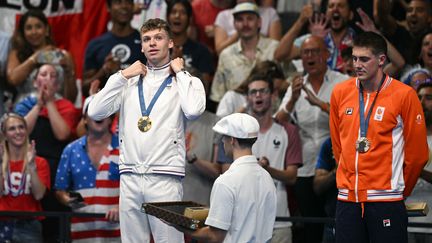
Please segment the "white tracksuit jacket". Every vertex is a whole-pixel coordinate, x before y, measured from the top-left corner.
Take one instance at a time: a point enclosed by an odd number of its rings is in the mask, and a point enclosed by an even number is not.
[[[141,113],[138,91],[138,76],[126,80],[119,72],[112,75],[108,80],[104,88],[97,93],[89,105],[88,114],[92,119],[100,120],[120,111],[119,128],[120,150],[119,165],[120,173],[132,172],[140,174],[147,173],[166,174],[184,176],[185,172],[185,157],[186,153],[185,140],[185,119],[196,119],[204,112],[206,100],[204,87],[200,79],[193,77],[187,71],[180,71],[173,77],[172,81],[164,90],[155,104],[149,116],[152,122],[151,130],[142,133],[137,126]],[[149,106],[150,102],[157,90],[170,73],[170,62],[162,67],[153,69],[148,69],[143,81],[144,96],[146,108]]]

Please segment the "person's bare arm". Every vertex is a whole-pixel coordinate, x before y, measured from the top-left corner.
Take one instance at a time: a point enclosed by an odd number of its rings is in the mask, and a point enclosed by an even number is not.
[[[76,82],[75,69],[75,65],[72,56],[69,52],[65,51],[61,51],[64,53],[64,60],[61,64],[64,70],[63,96],[67,99],[73,103],[75,103],[77,96],[78,91]]]
[[[373,5],[373,10],[375,23],[381,27],[382,32],[386,35],[393,35],[395,32],[397,28],[397,22],[395,18],[391,15],[391,4],[389,0],[374,0]]]
[[[289,30],[282,38],[277,48],[274,53],[275,60],[280,62],[289,59],[293,57],[299,53],[292,53],[295,51],[299,51],[298,48],[294,48],[293,44],[295,39],[300,33],[303,27],[308,21],[308,20],[313,14],[313,9],[311,4],[309,4],[304,6],[302,12],[297,20]]]
[[[320,195],[324,193],[330,188],[336,185],[336,171],[334,170],[330,171],[323,169],[316,169],[315,172],[315,176],[313,182],[313,188],[316,194]]]
[[[190,232],[190,236],[194,239],[195,239],[201,242],[217,243],[222,242],[225,238],[227,231],[223,230],[211,226],[207,226],[194,231]],[[187,232],[184,233],[188,234]]]
[[[236,31],[233,35],[229,36],[228,35],[226,31],[221,27],[216,25],[214,33],[215,33],[214,39],[215,43],[215,50],[218,56],[225,48],[234,43],[238,40],[238,34]]]
[[[8,56],[7,65],[7,74],[6,72],[8,83],[13,86],[18,86],[22,84],[28,77],[37,65],[37,53],[35,53],[24,61],[25,62],[20,62],[18,59],[18,51],[16,50],[11,50]]]
[[[37,172],[37,168],[35,160],[36,156],[35,143],[34,139],[30,145],[27,152],[26,156],[28,157],[28,163],[26,168],[26,172],[30,174],[31,192],[33,196],[36,200],[41,200],[43,196],[44,196],[46,191],[46,187],[42,182]]]
[[[296,181],[297,175],[297,170],[298,166],[296,165],[288,165],[284,170],[280,170],[270,166],[269,163],[268,158],[264,157],[259,160],[259,163],[274,179],[281,181],[286,184],[289,185],[294,185]]]
[[[395,47],[383,36],[383,37],[386,41],[387,45],[387,54],[389,61],[389,62],[384,68],[384,72],[391,76],[397,75],[399,71],[404,67],[405,63],[405,61],[403,57]],[[375,25],[371,18],[361,9],[359,8],[357,11],[361,19],[361,22],[357,22],[356,24],[364,31],[370,31],[382,35]]]
[[[268,33],[268,37],[275,40],[280,40],[282,36],[282,25],[280,20],[279,19],[275,21],[273,21],[270,25],[270,27]]]

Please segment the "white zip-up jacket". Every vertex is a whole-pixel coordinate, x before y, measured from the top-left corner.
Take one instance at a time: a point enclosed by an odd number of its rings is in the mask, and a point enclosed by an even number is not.
[[[184,176],[185,172],[185,158],[186,154],[185,139],[185,119],[196,119],[204,112],[206,100],[204,87],[200,79],[193,77],[186,71],[180,71],[173,77],[172,81],[163,91],[153,107],[149,116],[152,122],[150,130],[142,133],[137,126],[139,118],[142,117],[138,92],[138,84],[139,76],[134,77],[127,80],[119,72],[111,76],[102,90],[97,93],[89,105],[88,114],[93,120],[100,120],[120,111],[119,128],[120,149],[119,164],[120,173],[126,173],[130,172],[139,174],[150,173]],[[147,109],[151,100],[162,83],[170,75],[170,62],[162,67],[153,69],[149,68],[143,80],[143,92]]]

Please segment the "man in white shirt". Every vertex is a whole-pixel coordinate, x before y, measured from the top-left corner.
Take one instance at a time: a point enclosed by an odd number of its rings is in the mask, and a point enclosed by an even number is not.
[[[118,111],[120,112],[119,127],[120,155],[119,163],[120,179],[120,223],[122,242],[150,242],[150,229],[155,242],[184,242],[183,234],[152,216],[147,215],[140,212],[140,205],[145,202],[170,201],[181,201],[183,192],[181,179],[185,176],[185,163],[186,151],[184,126],[184,118],[195,119],[205,111],[205,91],[201,81],[184,70],[184,61],[181,57],[170,61],[170,48],[174,46],[170,28],[164,20],[158,19],[151,19],[144,23],[141,29],[142,50],[148,61],[147,65],[137,61],[127,68],[112,75],[103,89],[95,95],[89,106],[88,115],[95,120],[100,120]]]
[[[212,189],[209,214],[205,223],[207,226],[194,231],[187,231],[192,237],[203,242],[231,242],[235,243],[240,242],[268,242],[272,239],[273,226],[275,221],[277,205],[277,200],[276,189],[269,173],[259,165],[256,157],[252,155],[252,146],[257,139],[260,127],[258,121],[252,116],[242,113],[235,113],[222,118],[212,129],[223,136],[224,148],[227,155],[233,157],[234,161],[228,170],[217,178]]]

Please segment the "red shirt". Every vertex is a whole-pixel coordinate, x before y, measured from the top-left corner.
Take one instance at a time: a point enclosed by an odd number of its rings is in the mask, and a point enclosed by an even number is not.
[[[0,198],[0,211],[42,211],[42,208],[40,202],[34,198],[31,192],[31,177],[28,173],[26,179],[22,184],[22,175],[23,160],[19,161],[10,161],[10,180],[8,180],[8,175],[3,175],[4,180],[3,181],[4,189],[3,194]],[[50,189],[50,172],[48,162],[44,158],[40,157],[36,157],[35,161],[37,169],[37,173],[41,181],[46,187],[48,189]],[[22,189],[18,196],[13,196],[11,192],[15,193],[19,192],[20,184]],[[11,191],[10,186],[12,189]]]
[[[210,0],[196,0],[192,2],[194,23],[197,28],[198,34],[198,41],[205,45],[214,53],[215,49],[214,44],[214,38],[208,38],[205,32],[205,27],[209,25],[213,25],[219,12],[225,9],[219,8],[213,5]]]

